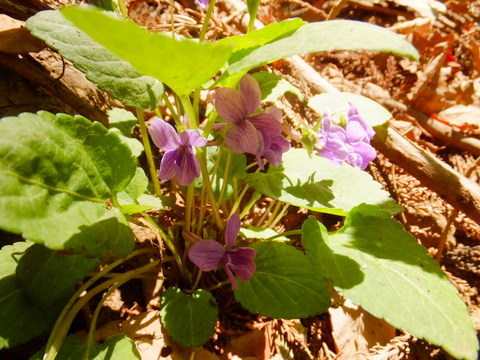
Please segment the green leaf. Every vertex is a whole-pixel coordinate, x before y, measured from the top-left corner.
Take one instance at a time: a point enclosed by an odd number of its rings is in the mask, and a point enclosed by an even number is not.
[[[283,160],[281,165],[277,167],[270,166],[267,173],[256,173],[247,175],[247,183],[261,193],[274,199],[297,206],[321,212],[339,215],[345,215],[354,207],[362,203],[378,205],[383,209],[388,211],[393,215],[399,213],[404,209],[389,197],[387,192],[381,189],[381,185],[372,179],[370,175],[356,167],[345,164],[340,167],[333,166],[329,160],[316,155],[310,158],[305,149],[292,149],[283,155]]]
[[[330,295],[325,281],[319,278],[316,269],[302,252],[286,244],[274,242],[260,242],[250,246],[258,251],[254,260],[256,264],[256,270],[248,283],[238,279],[239,289],[234,291],[235,299],[252,312],[257,312],[265,316],[288,319],[295,318],[301,318],[325,312],[330,307]]]
[[[50,306],[40,306],[33,302],[22,287],[15,274],[16,268],[18,263],[28,247],[33,244],[30,242],[19,242],[3,247],[0,251],[0,349],[5,347],[9,348],[24,343],[48,330],[54,323],[61,310],[67,301],[67,299],[60,299]]]
[[[109,359],[120,360],[140,360],[141,358],[133,340],[123,334],[117,334],[109,338],[102,344],[86,342],[79,342],[76,336],[72,334],[65,338],[65,340],[55,358],[57,360],[105,360]],[[29,360],[42,360],[45,349],[44,349],[34,354]]]
[[[100,262],[98,259],[88,259],[80,255],[67,255],[55,252],[39,244],[34,244],[28,248],[19,261],[16,270],[16,274],[20,283],[34,303],[41,306],[47,306],[52,304],[56,300],[74,292],[74,287],[77,282],[85,277],[87,273],[95,268]]]
[[[134,128],[138,121],[135,115],[131,112],[124,109],[118,108],[114,108],[107,111],[109,120],[110,129],[115,128],[119,130],[121,134],[127,137],[131,137],[133,128]]]
[[[125,189],[125,190],[119,193],[118,196],[119,203],[123,205],[130,204],[138,204],[137,199],[147,190],[148,184],[148,179],[143,169],[139,167],[136,170],[135,175]]]
[[[275,240],[288,240],[288,238],[284,236],[279,236],[277,235],[281,235],[272,229],[268,228],[261,228],[253,226],[249,226],[248,228],[241,228],[239,232],[243,236],[246,238],[259,239],[267,239],[276,236]]]
[[[272,73],[266,72],[260,72],[252,74],[259,84],[261,89],[261,95],[262,101],[268,102],[272,102],[282,96],[287,92],[290,92],[294,94],[299,97],[299,99],[303,101],[304,97],[300,90],[294,86],[286,80],[281,76]]]
[[[214,303],[211,293],[202,289],[198,289],[190,294],[184,293],[181,289],[172,287],[163,292],[162,297],[160,314],[162,322],[170,336],[179,344],[186,347],[195,346],[200,346],[207,342],[209,338],[213,335],[218,317],[218,310]]]
[[[402,56],[407,56],[416,60],[419,56],[418,52],[412,45],[392,31],[381,27],[363,22],[348,20],[331,20],[333,21],[316,22],[307,24],[301,27],[292,35],[270,43],[260,47],[238,61],[230,65],[222,78],[252,69],[289,56],[331,50],[370,50],[384,52],[390,52]]]
[[[179,95],[187,95],[192,91],[210,80],[223,66],[231,54],[231,47],[220,43],[200,43],[190,40],[175,40],[170,36],[159,33],[150,33],[144,28],[131,21],[115,18],[92,7],[87,8],[83,7],[72,6],[61,9],[63,15],[95,40],[121,58],[127,61],[144,74],[154,77],[170,87]]]
[[[59,10],[41,11],[26,21],[26,27],[31,31],[33,35],[43,40],[51,47],[59,51],[61,55],[72,62],[74,66],[84,73],[89,80],[98,85],[100,89],[105,91],[128,106],[132,106],[142,109],[153,109],[161,104],[164,91],[163,84],[154,78],[142,74],[129,63],[97,43],[67,20],[62,15]],[[99,31],[109,31],[97,29]]]
[[[73,254],[82,254],[91,257],[127,256],[133,248],[134,242],[133,235],[127,221],[118,210],[108,208],[104,203],[118,192],[124,189],[134,175],[136,162],[127,146],[123,145],[115,134],[110,133],[99,123],[92,123],[84,117],[74,117],[64,114],[55,115],[43,111],[36,114],[24,113],[16,117],[8,117],[0,120],[0,211],[0,228],[16,233],[23,233],[24,237],[42,244],[53,250],[64,250]]]
[[[377,102],[363,96],[351,93],[342,92],[340,93],[327,93],[316,95],[309,99],[308,106],[314,110],[320,115],[323,116],[325,109],[329,109],[332,114],[341,114],[347,118],[349,108],[349,102],[355,105],[359,111],[359,113],[364,120],[373,127],[384,124],[392,118],[392,114]]]
[[[403,328],[417,337],[425,339],[433,344],[441,346],[454,357],[473,360],[477,359],[478,343],[474,328],[466,307],[458,295],[457,291],[435,261],[427,254],[427,250],[416,242],[412,236],[403,230],[401,224],[390,218],[390,214],[371,205],[360,205],[349,213],[342,228],[335,233],[328,233],[323,225],[311,216],[304,224],[302,242],[308,258],[315,266],[319,274],[326,279],[338,290],[353,302],[361,306],[376,317],[383,318],[392,325],[398,328]]]

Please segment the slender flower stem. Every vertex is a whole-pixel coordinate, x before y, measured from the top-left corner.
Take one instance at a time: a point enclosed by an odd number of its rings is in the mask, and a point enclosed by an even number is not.
[[[235,201],[230,212],[229,216],[233,215],[237,210],[243,197],[247,191],[249,187],[248,185],[245,185],[238,197]]]
[[[228,178],[230,170],[232,155],[229,151],[227,154],[227,158],[224,171],[224,174],[222,187],[220,193],[218,197],[218,203],[217,207],[220,207],[220,203],[222,202],[224,194],[228,185]]]
[[[124,18],[128,18],[128,14],[126,9],[125,4],[123,0],[119,0],[118,3],[120,10],[120,11],[122,14]]]
[[[226,280],[225,280],[213,286],[206,289],[204,290],[211,291],[212,291],[219,288],[224,286],[230,284],[230,280],[228,279]]]
[[[191,129],[197,129],[198,127],[198,122],[191,102],[189,97],[187,96],[179,96],[179,98],[184,109],[186,117],[187,117],[188,127]]]
[[[169,99],[167,94],[165,92],[164,96],[164,100],[167,107],[172,115],[173,118],[176,126],[177,126],[177,128],[182,125],[181,122],[181,121],[177,113],[174,109],[172,104]],[[156,113],[159,118],[163,117],[162,116]]]
[[[268,225],[269,228],[273,229],[277,224],[285,215],[288,209],[289,205],[290,204],[284,204],[282,209],[279,214],[275,217],[273,221],[271,221]],[[273,216],[272,217],[273,219]]]
[[[161,194],[161,190],[156,168],[154,162],[151,148],[147,129],[145,124],[145,120],[142,111],[137,108],[136,110],[137,116],[139,122],[144,149],[148,164],[149,171],[151,179],[154,192],[155,195],[160,196]]]
[[[248,203],[242,211],[240,215],[240,218],[243,218],[250,210],[261,197],[262,195],[260,192],[256,191],[252,194],[252,195]]]
[[[174,0],[170,0],[170,9],[171,25],[172,39],[175,39],[175,29],[174,12]]]
[[[209,3],[209,5],[206,13],[205,18],[199,38],[200,42],[203,42],[205,38],[206,33],[208,28],[209,20],[213,11],[215,6],[216,0],[211,0]]]
[[[250,15],[247,31],[247,33],[248,33],[254,30],[254,26],[256,18],[256,17],[258,10],[258,5]]]
[[[185,208],[185,230],[190,232],[191,230],[192,219],[195,217],[194,210],[194,183],[193,183],[188,186],[187,191],[187,196]]]
[[[281,233],[273,236],[269,238],[265,239],[265,241],[271,241],[279,237],[285,237],[295,235],[299,235],[303,234],[303,230],[299,229],[298,230],[294,230],[286,232]]]
[[[205,194],[206,188],[205,190],[205,185],[202,181],[202,187],[200,193],[198,197],[200,211],[198,212],[199,216],[198,215],[197,225],[195,233],[198,236],[200,236],[202,231],[203,226],[203,222],[206,208]]]
[[[129,259],[142,254],[152,252],[152,249],[140,249],[133,252],[125,259],[119,259],[113,262],[90,278],[82,287],[80,287],[67,303],[58,317],[49,337],[45,350],[44,360],[50,360],[54,359],[64,339],[59,338],[61,331],[68,331],[69,325],[65,330],[61,330],[66,327],[65,322],[66,315],[71,311],[73,305],[80,295],[95,282],[113,269]]]
[[[206,190],[212,207],[213,216],[218,227],[221,229],[223,228],[223,225],[219,215],[218,208],[216,202],[215,196],[214,196],[208,172],[206,165],[204,153],[202,149],[197,149],[197,158],[200,164],[202,175],[203,180],[205,183]]]

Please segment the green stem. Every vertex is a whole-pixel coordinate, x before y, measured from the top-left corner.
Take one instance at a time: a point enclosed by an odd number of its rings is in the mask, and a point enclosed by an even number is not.
[[[197,129],[198,127],[198,122],[191,102],[189,96],[186,96],[182,95],[184,96],[179,96],[179,98],[181,102],[185,112],[185,114],[187,118],[188,126],[191,129]]]
[[[190,232],[191,230],[192,218],[194,218],[195,214],[194,213],[194,185],[193,183],[188,186],[187,191],[187,196],[185,208],[185,230]]]
[[[228,177],[230,169],[232,156],[230,152],[227,153],[227,158],[224,171],[223,183],[222,186],[218,199],[218,203],[217,207],[220,207],[220,203],[222,202],[223,196],[226,190],[228,183]]]
[[[247,33],[248,33],[254,30],[254,26],[256,18],[256,17],[258,10],[258,5],[252,12],[250,15],[249,23],[248,24]]]
[[[237,210],[243,197],[247,191],[249,187],[248,185],[245,185],[238,197],[235,201],[230,212],[230,214],[229,216],[233,215]]]
[[[240,218],[242,218],[247,214],[257,201],[261,198],[262,194],[260,192],[256,191],[252,194],[252,195],[248,203],[242,211],[240,215]]]
[[[224,228],[221,220],[216,202],[216,200],[212,188],[205,160],[204,152],[200,149],[197,149],[197,158],[199,161],[201,169],[203,181],[204,181],[208,197],[210,201],[214,218],[217,225],[220,229]]]
[[[214,9],[214,8],[216,1],[217,0],[211,0],[208,7],[205,17],[205,18],[199,38],[200,42],[203,42],[205,38],[205,37],[208,27],[209,20]]]
[[[128,18],[128,14],[123,0],[118,0],[118,4],[120,9],[120,11],[122,14],[124,18]]]
[[[177,113],[174,109],[172,104],[169,99],[167,94],[165,92],[164,96],[164,100],[167,107],[172,115],[172,116],[177,127],[177,128],[181,126],[181,122],[179,117]]]
[[[80,295],[94,283],[110,271],[124,262],[136,256],[147,253],[152,252],[152,249],[141,249],[133,252],[126,259],[119,259],[110,264],[101,271],[97,273],[87,281],[84,285],[80,287],[67,303],[58,317],[47,342],[45,354],[43,360],[52,360],[56,355],[64,339],[58,339],[60,333],[65,326],[64,322],[67,315],[71,310],[73,305]],[[155,253],[157,252],[154,248]],[[68,331],[67,327],[66,331]]]
[[[265,239],[265,241],[271,241],[279,237],[296,235],[300,235],[303,234],[303,230],[299,229],[297,230],[293,230],[272,236],[272,237]]]
[[[153,157],[151,148],[147,129],[145,124],[145,120],[142,111],[137,108],[136,111],[139,122],[142,139],[143,144],[145,153],[147,160],[149,171],[153,187],[154,193],[156,196],[160,196],[161,194],[160,182],[159,181]]]

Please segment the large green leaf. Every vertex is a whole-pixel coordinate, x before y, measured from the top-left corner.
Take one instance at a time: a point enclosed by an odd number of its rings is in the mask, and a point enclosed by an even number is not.
[[[282,76],[267,72],[258,72],[251,75],[257,80],[259,84],[261,89],[261,97],[262,101],[268,102],[272,102],[282,96],[287,92],[290,92],[294,94],[299,97],[299,99],[303,101],[304,97],[300,90],[282,77]]]
[[[392,31],[381,27],[363,22],[348,20],[335,20],[310,23],[301,27],[292,35],[264,45],[251,52],[240,60],[230,65],[222,78],[254,68],[293,55],[332,50],[371,50],[385,52],[391,52],[401,56],[407,56],[413,59],[418,59],[419,55],[417,51],[412,45]]]
[[[325,110],[328,109],[333,114],[340,114],[347,118],[349,107],[349,103],[352,103],[358,110],[361,117],[372,127],[384,124],[392,118],[392,114],[380,104],[366,97],[351,93],[341,92],[339,93],[325,93],[316,95],[309,99],[308,106],[314,110],[320,115],[323,116]]]
[[[67,20],[58,10],[41,11],[27,20],[26,25],[33,35],[43,40],[51,47],[58,50],[60,54],[73,63],[76,68],[85,73],[87,78],[94,83],[101,89],[109,93],[115,98],[121,101],[126,105],[144,109],[153,109],[161,104],[164,89],[163,84],[154,78],[142,74],[129,63],[97,43]]]
[[[361,205],[352,210],[347,217],[344,226],[336,232],[328,233],[323,225],[311,216],[304,224],[302,242],[307,256],[315,266],[320,276],[326,279],[340,292],[375,316],[382,318],[397,328],[403,328],[414,335],[442,347],[454,357],[473,360],[477,359],[478,343],[473,325],[465,305],[459,297],[458,292],[434,260],[427,254],[427,250],[415,242],[414,238],[402,229],[401,224],[390,218],[390,214],[371,205]]]
[[[60,299],[49,306],[41,306],[33,302],[22,287],[15,274],[16,268],[18,263],[28,247],[33,244],[30,242],[17,242],[15,244],[3,247],[0,251],[0,349],[6,347],[12,347],[24,343],[48,330],[54,323],[58,315],[68,299]]]
[[[107,339],[104,343],[100,344],[93,342],[79,342],[76,336],[72,334],[66,337],[64,342],[55,358],[57,360],[105,360],[109,359],[116,360],[140,360],[141,358],[133,340],[128,337],[124,334],[117,334]],[[43,360],[44,350],[43,348],[42,350],[34,354],[29,360]]]
[[[167,35],[159,33],[150,33],[144,28],[131,21],[115,18],[92,7],[87,8],[83,7],[72,6],[61,9],[63,15],[99,43],[107,48],[121,58],[129,62],[137,69],[143,73],[159,80],[170,87],[179,95],[186,95],[211,79],[223,66],[231,54],[231,46],[218,43],[200,43],[190,40],[177,40]]]
[[[108,132],[100,123],[93,123],[82,117],[75,118],[64,114],[54,115],[47,112],[40,112],[36,114],[24,113],[16,117],[4,118],[0,120],[0,210],[0,228],[16,233],[22,233],[25,238],[41,243],[54,250],[64,250],[73,254],[82,254],[93,257],[127,256],[133,249],[134,242],[133,235],[127,221],[117,209],[109,209],[104,203],[127,185],[135,173],[136,162],[128,147],[122,143],[116,135]]]
[[[362,203],[377,205],[393,214],[401,213],[402,209],[382,188],[380,184],[372,179],[370,175],[356,167],[345,164],[340,167],[335,167],[328,159],[318,156],[309,157],[305,149],[292,149],[283,155],[282,164],[276,168],[271,165],[266,173],[256,173],[247,175],[247,183],[258,191],[267,196],[283,202],[317,211],[339,215],[345,215],[354,207]]]
[[[163,292],[162,297],[160,314],[162,322],[168,332],[176,342],[185,347],[196,346],[200,346],[207,342],[209,338],[213,335],[218,317],[218,311],[214,303],[211,293],[203,289],[199,289],[190,294],[184,293],[181,289],[172,287]]]
[[[286,244],[275,242],[260,242],[250,246],[258,251],[254,260],[256,265],[256,270],[249,282],[238,281],[239,289],[234,291],[235,299],[252,312],[257,312],[265,316],[270,316],[276,318],[301,318],[325,312],[330,307],[330,295],[325,281],[317,276],[317,270],[302,252]]]
[[[84,278],[87,273],[95,268],[100,262],[97,258],[89,259],[80,255],[67,255],[52,251],[44,246],[39,244],[34,244],[28,248],[19,261],[16,269],[16,273],[18,280],[29,296],[37,304],[41,306],[47,306],[52,304],[56,300],[65,296],[73,291],[76,283],[80,280]]]

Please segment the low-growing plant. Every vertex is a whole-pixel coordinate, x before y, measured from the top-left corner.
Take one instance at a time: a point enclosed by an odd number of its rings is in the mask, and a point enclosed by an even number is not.
[[[417,59],[419,54],[408,42],[384,28],[356,21],[340,20],[310,23],[294,18],[253,30],[253,21],[247,34],[206,43],[204,36],[215,1],[200,3],[209,8],[200,39],[186,39],[174,34],[152,33],[118,14],[114,2],[98,7],[77,6],[41,12],[27,20],[27,28],[86,74],[87,78],[127,106],[137,108],[136,115],[120,108],[109,111],[110,129],[85,117],[39,111],[0,119],[0,228],[23,236],[26,240],[0,249],[0,348],[18,346],[48,330],[51,334],[44,348],[31,359],[122,359],[140,358],[132,340],[119,333],[100,345],[94,341],[97,316],[104,300],[119,286],[145,272],[168,270],[161,296],[159,320],[176,342],[185,347],[204,345],[213,334],[219,317],[214,291],[222,286],[232,291],[236,301],[248,311],[272,318],[298,319],[326,312],[332,304],[331,291],[337,291],[378,318],[441,347],[457,359],[477,359],[478,344],[473,325],[457,291],[435,261],[393,217],[403,210],[364,169],[377,155],[370,141],[392,116],[384,107],[362,96],[344,93],[319,94],[308,99],[308,106],[318,113],[318,122],[293,125],[282,121],[282,111],[271,104],[288,90],[304,100],[304,94],[280,76],[265,71],[247,72],[288,56],[334,49],[363,49],[388,52]],[[87,342],[81,343],[67,331],[79,310],[98,293],[104,294],[93,315]],[[304,208],[311,214],[299,229],[276,234],[273,230],[290,207]],[[135,249],[135,240],[130,224],[141,221],[153,228],[160,242],[158,247]],[[258,227],[246,226],[244,222],[266,196],[272,205]],[[112,272],[119,264],[146,253],[150,260],[140,267],[121,273]],[[344,219],[340,228],[330,232],[315,214],[333,214]],[[166,104],[173,120],[167,123],[158,108]],[[138,123],[143,143],[131,137],[131,130]],[[143,110],[154,110],[157,116],[146,124]],[[254,20],[259,1],[251,1],[248,8]],[[157,151],[152,149],[149,138],[160,151],[160,165],[156,166]],[[138,158],[144,152],[148,165],[140,168]],[[202,91],[209,93],[206,100],[200,101]]]

